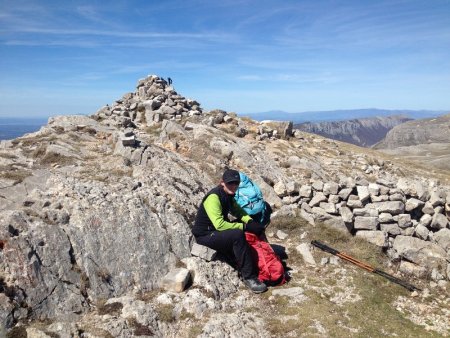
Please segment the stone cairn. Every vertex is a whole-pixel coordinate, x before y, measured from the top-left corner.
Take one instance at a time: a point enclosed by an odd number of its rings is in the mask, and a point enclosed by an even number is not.
[[[315,179],[311,184],[299,186],[292,182],[288,184],[278,183],[273,187],[280,198],[291,200],[295,195],[300,209],[300,214],[312,224],[320,221],[351,233],[385,249],[392,259],[402,258],[400,265],[400,271],[423,277],[431,274],[432,279],[441,280],[450,275],[450,215],[450,194],[439,187],[426,187],[421,183],[401,178],[396,182],[379,179],[374,183],[363,180],[357,182],[349,177],[345,182],[325,182]],[[445,267],[441,263],[448,261]]]
[[[155,75],[151,75],[138,81],[135,92],[125,94],[121,99],[117,100],[111,105],[106,105],[93,114],[92,118],[105,124],[123,130],[121,141],[123,146],[136,147],[136,137],[134,128],[152,127],[168,121],[180,122],[184,119],[193,118],[203,119],[202,123],[212,126],[220,124],[237,122],[233,115],[219,109],[206,112],[200,107],[200,103],[194,100],[183,97],[174,90],[173,86],[169,86],[166,80]],[[256,140],[262,140],[266,139],[289,138],[293,133],[293,122],[267,121],[260,122],[256,132]],[[249,132],[239,127],[234,134],[239,137],[243,137]],[[184,127],[189,128],[189,123]]]
[[[144,124],[151,126],[164,120],[180,120],[186,116],[202,115],[202,109],[197,101],[185,98],[177,93],[172,86],[168,85],[167,81],[155,75],[151,75],[146,78],[139,80],[137,86],[135,93],[128,93],[118,100],[111,106],[107,105],[98,110],[93,116],[96,120],[106,120],[116,127],[136,127],[136,124]]]

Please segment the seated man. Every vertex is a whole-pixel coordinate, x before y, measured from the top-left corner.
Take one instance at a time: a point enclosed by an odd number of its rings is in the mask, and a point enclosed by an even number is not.
[[[236,260],[245,285],[251,289],[254,293],[261,293],[267,291],[266,285],[258,280],[258,272],[256,264],[253,259],[251,251],[244,234],[245,230],[259,235],[264,231],[264,227],[260,224],[256,222],[238,205],[234,199],[234,195],[240,183],[239,171],[227,169],[223,174],[220,184],[208,192],[201,202],[192,231],[196,239],[197,243],[211,248],[226,255],[232,255]],[[229,213],[237,218],[237,222],[230,222],[228,215]]]

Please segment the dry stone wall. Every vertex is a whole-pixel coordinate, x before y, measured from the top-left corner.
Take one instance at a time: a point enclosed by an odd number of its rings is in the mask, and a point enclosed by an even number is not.
[[[427,269],[428,273],[438,280],[450,276],[450,265],[448,261],[450,254],[450,225],[448,213],[450,209],[450,195],[448,191],[435,186],[427,186],[422,183],[400,178],[397,182],[380,179],[373,183],[363,180],[357,183],[352,178],[338,183],[315,180],[308,184],[296,188],[295,183],[288,189],[287,184],[277,183],[274,188],[278,195],[286,201],[291,201],[295,197],[300,210],[300,214],[312,224],[321,221],[339,229],[349,232],[387,250],[392,259],[402,259],[406,262],[399,268],[409,272],[412,268],[417,275],[424,275],[423,268]]]

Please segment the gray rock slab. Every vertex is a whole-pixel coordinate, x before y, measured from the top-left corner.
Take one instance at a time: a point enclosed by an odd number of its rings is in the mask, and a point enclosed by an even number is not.
[[[395,193],[390,195],[389,196],[389,200],[392,201],[400,201],[404,202],[405,201],[405,197],[403,193]]]
[[[226,263],[219,261],[214,261],[208,262],[197,257],[190,257],[186,258],[183,258],[182,261],[190,271],[193,278],[193,287],[200,287],[212,293],[216,299],[225,299],[236,293],[241,283],[238,277],[238,272]]]
[[[407,211],[409,212],[417,208],[421,208],[423,207],[425,203],[422,201],[418,199],[414,198],[411,198],[407,200],[405,204],[405,211]]]
[[[286,196],[287,195],[287,191],[286,186],[283,181],[280,181],[276,183],[273,188],[276,194],[280,197]]]
[[[413,235],[415,232],[415,228],[411,226],[411,227],[404,228],[400,228],[401,230],[401,235],[408,236],[413,236]]]
[[[337,195],[330,194],[328,197],[328,201],[329,203],[338,204],[340,200],[340,197]]]
[[[388,201],[384,202],[380,202],[370,203],[366,205],[366,208],[371,208],[376,209],[381,213],[389,213],[393,215],[396,215],[404,213],[404,211],[405,207],[403,202],[399,201]]]
[[[421,224],[419,224],[415,229],[415,233],[417,237],[423,240],[427,240],[430,232],[426,226]]]
[[[357,216],[354,220],[354,228],[357,230],[376,230],[378,226],[379,222],[377,217],[372,217]]]
[[[320,203],[321,202],[325,202],[327,201],[327,197],[321,192],[317,192],[313,197],[309,203],[309,206],[314,207],[314,206],[318,206]]]
[[[389,213],[380,213],[378,217],[380,223],[389,223],[393,222],[393,216]]]
[[[442,229],[447,227],[447,225],[449,222],[447,218],[444,214],[436,213],[433,217],[431,222],[430,227],[434,229]]]
[[[424,206],[421,211],[425,214],[434,215],[435,212],[434,209],[433,205],[429,202],[427,201]]]
[[[287,193],[289,195],[297,194],[299,191],[298,183],[294,181],[290,180],[292,181],[289,181],[285,184]]]
[[[296,251],[301,255],[304,261],[307,265],[315,266],[317,265],[312,254],[310,250],[310,245],[306,243],[302,243],[296,247]]]
[[[353,222],[353,214],[350,208],[346,207],[341,207],[340,209],[339,207],[339,212],[344,222],[349,223]]]
[[[369,191],[368,186],[357,186],[357,192],[358,196],[362,203],[363,203],[367,202],[370,198],[370,194]]]
[[[396,183],[390,180],[382,178],[378,178],[376,181],[376,183],[382,186],[390,188],[394,188],[396,185]]]
[[[363,203],[361,201],[358,196],[354,195],[350,195],[347,201],[347,206],[351,208],[361,208],[363,207]]]
[[[448,251],[450,250],[450,229],[444,228],[446,229],[441,229],[435,233],[434,233],[433,237],[433,241],[445,250]]]
[[[199,244],[194,242],[191,249],[191,255],[199,257],[207,261],[211,261],[212,260],[216,257],[217,253],[217,251],[208,247]]]
[[[299,194],[302,197],[311,197],[312,195],[312,187],[309,185],[303,185],[300,187]]]
[[[428,214],[424,214],[420,219],[419,223],[424,226],[427,227],[431,224],[433,218],[432,216]]]
[[[377,196],[371,196],[371,201],[374,202],[380,202],[389,201],[389,196],[384,194]]]
[[[402,273],[420,278],[422,278],[426,276],[427,272],[426,268],[410,262],[402,260],[400,263],[399,270]]]
[[[424,267],[428,267],[432,268],[437,267],[441,267],[446,265],[446,253],[443,248],[436,244],[414,237],[400,235],[394,238],[393,249],[402,257],[414,263]]]
[[[312,184],[312,188],[316,191],[322,191],[323,189],[324,183],[321,181],[314,181]]]
[[[329,194],[336,195],[338,192],[339,186],[337,183],[333,182],[326,182],[323,187],[323,192],[326,196],[331,195]]]
[[[352,193],[353,189],[351,188],[343,188],[345,189],[341,189],[338,194],[341,199],[343,200],[347,200],[351,193]]]
[[[324,202],[320,202],[319,207],[323,209],[328,213],[332,214],[336,214],[337,212],[336,208],[334,203]]]
[[[403,229],[407,228],[412,226],[411,217],[411,215],[409,214],[399,214],[397,219],[399,227]]]
[[[355,236],[361,238],[363,238],[369,242],[377,246],[382,247],[386,247],[387,245],[387,237],[385,233],[386,232],[374,230],[361,230],[356,232]]]
[[[380,192],[380,186],[378,184],[374,183],[370,183],[368,186],[369,194],[370,192],[371,197],[374,196],[378,196]]]
[[[162,278],[161,283],[161,287],[167,291],[180,292],[184,291],[185,287],[190,279],[190,273],[188,269],[184,268],[177,268],[170,271]]]
[[[396,236],[401,234],[401,229],[398,225],[397,223],[384,223],[380,224],[380,230],[385,232],[392,236]]]
[[[434,191],[430,193],[430,196],[429,201],[433,207],[434,207],[446,204],[445,203],[445,197],[444,199],[441,195],[441,192],[437,191]]]
[[[353,211],[354,216],[358,216],[373,217],[378,217],[379,213],[378,214],[378,210],[369,208],[354,208]]]

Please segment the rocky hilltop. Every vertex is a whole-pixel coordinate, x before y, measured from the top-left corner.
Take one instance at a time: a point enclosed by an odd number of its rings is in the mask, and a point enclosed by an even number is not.
[[[395,127],[386,134],[385,138],[375,145],[374,148],[389,154],[400,156],[407,159],[422,162],[426,162],[433,166],[441,169],[450,170],[450,114],[440,116],[440,117],[411,121]]]
[[[450,143],[450,113],[439,117],[433,118],[410,121],[394,128],[389,132],[387,134],[385,138],[374,147],[377,149],[390,149],[405,146],[410,146],[422,144],[439,143]]]
[[[50,118],[47,125],[36,132],[14,140],[0,143],[0,336],[59,337],[126,337],[143,336],[166,337],[267,337],[285,335],[345,336],[395,334],[400,331],[422,336],[448,333],[448,298],[441,296],[447,292],[450,275],[450,193],[448,173],[431,173],[428,167],[404,165],[381,153],[309,134],[293,128],[292,122],[258,122],[220,110],[204,111],[199,102],[180,95],[160,77],[153,75],[138,81],[136,89],[90,116],[62,116]],[[284,258],[292,277],[289,283],[256,297],[243,287],[235,270],[221,261],[208,262],[203,254],[192,255],[193,241],[190,228],[203,195],[215,185],[226,167],[242,170],[260,186],[265,197],[275,211],[267,234]],[[388,272],[417,283],[423,291],[412,293],[385,284],[311,248],[311,239],[328,240],[344,249],[359,249],[364,259],[379,252],[377,264],[382,264]],[[369,308],[372,318],[361,316]]]
[[[412,119],[402,115],[395,115],[393,116],[377,117],[346,120],[342,121],[324,122],[307,122],[294,125],[295,128],[303,131],[320,135],[329,138],[353,144],[364,147],[370,147],[383,139],[389,130],[398,125]]]

